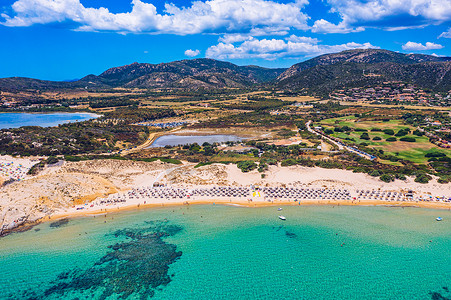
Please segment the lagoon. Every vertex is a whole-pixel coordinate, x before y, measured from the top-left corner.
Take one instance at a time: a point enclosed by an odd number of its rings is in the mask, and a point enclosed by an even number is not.
[[[89,113],[0,113],[0,129],[14,128],[18,128],[24,126],[32,126],[51,127],[66,123],[85,121],[99,117],[100,116],[95,114]]]
[[[234,135],[193,135],[189,136],[177,135],[165,135],[156,139],[150,147],[155,148],[155,147],[176,146],[181,145],[192,144],[196,143],[202,145],[205,141],[211,144],[216,142],[218,143],[222,143],[230,141],[235,142],[239,142],[245,139]]]
[[[72,219],[66,224],[40,224],[28,232],[12,234],[0,240],[1,299],[117,299],[121,297],[129,299],[268,299],[284,298],[291,299],[448,299],[451,295],[451,212],[413,208],[306,206],[282,207],[288,221],[279,221],[277,207],[248,208],[213,205],[200,205],[136,210],[91,217]],[[440,214],[444,219],[441,223],[434,220]]]

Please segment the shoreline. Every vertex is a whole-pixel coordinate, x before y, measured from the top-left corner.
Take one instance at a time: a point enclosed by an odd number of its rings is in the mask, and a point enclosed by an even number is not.
[[[115,213],[120,213],[130,211],[137,211],[143,209],[181,207],[195,205],[213,205],[230,206],[244,208],[255,208],[285,206],[353,206],[376,207],[433,209],[438,211],[451,210],[451,203],[439,202],[415,201],[394,201],[372,200],[311,200],[296,201],[278,200],[270,202],[268,201],[249,201],[245,200],[239,201],[234,201],[223,199],[208,199],[204,200],[195,200],[191,201],[187,200],[170,202],[164,201],[147,203],[147,200],[133,203],[110,205],[106,205],[90,210],[77,210],[73,207],[67,210],[43,217],[37,220],[30,222],[26,222],[12,229],[3,231],[0,235],[1,238],[13,233],[18,233],[27,231],[32,229],[39,224],[57,221],[64,219],[69,219],[100,216]]]
[[[227,205],[243,207],[292,206],[322,205],[408,207],[416,207],[430,209],[451,210],[451,184],[439,184],[435,179],[428,184],[424,185],[414,182],[413,178],[389,183],[384,183],[368,175],[354,173],[346,170],[315,168],[296,166],[286,167],[270,166],[264,179],[257,170],[244,173],[234,165],[213,164],[193,169],[194,163],[186,163],[176,166],[162,162],[146,162],[111,160],[94,160],[96,161],[68,162],[60,166],[47,168],[39,175],[15,182],[3,187],[1,200],[2,226],[0,232],[5,234],[11,232],[24,230],[29,225],[64,218],[74,218],[128,210],[189,205]]]
[[[72,208],[64,212],[57,213],[46,218],[41,222],[53,221],[66,218],[73,218],[103,215],[110,213],[118,213],[120,212],[154,208],[179,207],[195,205],[215,205],[230,206],[246,208],[256,208],[282,206],[355,206],[378,207],[407,208],[406,207],[414,208],[433,209],[440,211],[447,210],[451,210],[451,203],[416,201],[393,201],[371,200],[330,200],[326,201],[322,200],[313,200],[293,201],[281,200],[269,202],[267,201],[233,201],[221,199],[212,199],[208,200],[188,200],[169,202],[149,202],[145,201],[136,203],[129,203],[125,205],[107,205],[91,210],[74,210]]]

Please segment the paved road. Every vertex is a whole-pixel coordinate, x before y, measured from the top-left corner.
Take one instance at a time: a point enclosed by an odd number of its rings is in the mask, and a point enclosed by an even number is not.
[[[333,140],[328,137],[317,132],[310,127],[310,126],[312,122],[310,119],[306,124],[307,130],[310,132],[322,137],[323,138],[327,140],[338,147],[339,150],[344,150],[344,146]]]
[[[361,153],[355,150],[348,146],[345,146],[333,140],[327,136],[317,132],[310,127],[310,126],[312,122],[310,119],[306,124],[307,130],[310,132],[320,136],[325,139],[329,141],[338,147],[339,150],[346,150],[350,152],[354,153],[358,155],[366,158],[370,160],[373,160],[374,158],[370,156],[371,155],[365,153]]]

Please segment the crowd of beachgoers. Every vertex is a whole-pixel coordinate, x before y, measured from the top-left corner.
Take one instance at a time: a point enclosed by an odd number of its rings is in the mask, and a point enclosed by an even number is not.
[[[25,161],[26,162],[17,161],[17,159],[11,159],[5,156],[4,157],[0,157],[0,176],[6,179],[7,180],[15,180],[19,181],[24,179],[26,176],[32,165],[32,164],[29,163]]]

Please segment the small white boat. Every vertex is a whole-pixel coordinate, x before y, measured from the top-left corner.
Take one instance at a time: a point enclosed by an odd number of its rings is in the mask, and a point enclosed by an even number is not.
[[[280,219],[285,221],[286,219],[287,218],[282,215],[280,215],[279,218]]]
[[[283,208],[278,208],[278,211],[281,211],[282,209]]]
[[[436,220],[437,221],[442,221],[442,218],[441,217],[437,217]]]

